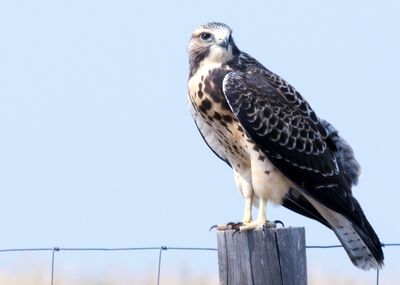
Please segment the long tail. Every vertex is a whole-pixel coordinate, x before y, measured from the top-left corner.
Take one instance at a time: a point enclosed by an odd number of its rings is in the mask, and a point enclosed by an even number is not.
[[[342,215],[322,205],[311,198],[306,197],[328,223],[340,241],[354,265],[364,270],[368,270],[372,268],[377,269],[382,269],[384,257],[379,239],[372,227],[365,216],[357,200],[354,197],[354,205],[359,215],[358,219],[361,223],[352,222]]]

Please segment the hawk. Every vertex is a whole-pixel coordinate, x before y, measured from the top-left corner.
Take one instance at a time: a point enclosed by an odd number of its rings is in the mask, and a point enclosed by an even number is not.
[[[353,195],[351,187],[357,183],[361,168],[354,156],[353,150],[332,125],[318,117],[310,106],[297,90],[280,77],[269,70],[251,56],[239,50],[232,37],[232,29],[223,23],[212,22],[200,26],[193,33],[188,46],[189,62],[188,99],[191,112],[198,129],[204,140],[214,153],[233,169],[236,185],[244,199],[244,215],[239,230],[244,231],[271,225],[266,216],[267,201],[282,205],[291,210],[320,222],[332,230],[339,239],[354,265],[365,270],[372,268],[377,269],[382,267],[384,258],[379,238],[366,218],[360,205]],[[258,217],[253,221],[251,207],[258,207]]]

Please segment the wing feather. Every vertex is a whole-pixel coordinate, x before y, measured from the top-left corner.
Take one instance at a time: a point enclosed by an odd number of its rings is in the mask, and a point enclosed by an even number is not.
[[[277,76],[264,69],[253,69],[245,73],[236,71],[228,73],[225,77],[223,83],[224,94],[230,107],[248,135],[280,171],[294,183],[302,193],[310,197],[325,207],[341,215],[352,224],[377,261],[366,266],[354,263],[363,268],[383,264],[383,255],[378,237],[369,223],[357,201],[352,195],[351,186],[356,183],[359,167],[354,158],[351,148],[340,138],[332,127],[324,121],[320,121],[312,109],[296,90]],[[313,209],[309,208],[309,203],[288,194],[283,201],[285,206],[327,225],[327,220]],[[349,157],[355,160],[349,163],[345,162]],[[338,230],[335,225],[329,224],[334,230]]]
[[[282,92],[271,85],[268,78],[264,76],[247,74],[240,72],[231,72],[224,78],[224,93],[231,108],[249,135],[262,150],[271,158],[278,168],[302,188],[312,188],[328,184],[337,183],[344,184],[346,190],[350,191],[345,179],[342,179],[341,170],[334,152],[328,147],[326,142],[327,132],[320,122],[314,120],[313,112],[304,101],[289,101]],[[312,177],[304,176],[304,174],[313,174]]]

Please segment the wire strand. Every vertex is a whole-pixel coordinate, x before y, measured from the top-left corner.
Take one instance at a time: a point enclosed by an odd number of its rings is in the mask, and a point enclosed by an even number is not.
[[[161,279],[161,275],[162,255],[163,251],[171,250],[184,251],[217,251],[217,248],[207,247],[185,247],[175,246],[171,247],[165,246],[143,247],[61,247],[53,246],[55,247],[31,248],[10,248],[0,249],[0,253],[27,252],[51,251],[51,285],[54,285],[55,275],[55,258],[56,252],[65,251],[127,251],[158,250],[158,256],[157,279],[157,285],[160,285]],[[306,246],[306,249],[325,249],[340,248],[344,246],[336,244],[334,245],[310,245]],[[400,243],[382,243],[382,247],[400,247]],[[379,285],[380,283],[380,270],[376,270],[376,284]]]

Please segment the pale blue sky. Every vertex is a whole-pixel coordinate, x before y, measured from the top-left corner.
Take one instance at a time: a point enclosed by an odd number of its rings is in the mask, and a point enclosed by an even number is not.
[[[400,241],[400,231],[397,226],[399,214],[398,167],[399,115],[400,17],[400,4],[395,1],[265,1],[243,2],[202,0],[194,2],[162,1],[1,1],[0,9],[0,188],[2,196],[0,248],[58,246],[68,247],[89,246],[215,246],[215,233],[208,233],[209,225],[241,219],[244,202],[235,188],[231,170],[214,156],[201,139],[190,116],[187,105],[187,90],[188,64],[186,46],[192,30],[204,22],[221,21],[231,26],[237,45],[295,86],[307,99],[318,115],[330,121],[352,145],[363,168],[363,174],[354,192],[383,242]],[[71,267],[94,268],[112,264],[116,267],[129,265],[150,270],[155,254],[126,255],[113,258],[104,254],[61,253],[56,259],[66,270]],[[321,225],[282,208],[268,207],[269,219],[282,219],[287,225],[306,226],[307,244],[338,244],[333,234]],[[337,274],[346,273],[373,281],[371,273],[364,273],[352,267],[343,250],[333,250],[326,252],[309,252],[309,266],[316,265]],[[165,270],[177,270],[183,262],[194,271],[216,272],[216,254],[167,253]],[[397,249],[385,250],[387,267],[382,276],[393,274],[400,265]],[[12,254],[0,258],[0,270],[16,260]]]

